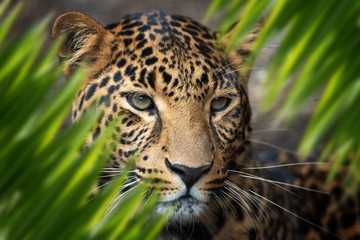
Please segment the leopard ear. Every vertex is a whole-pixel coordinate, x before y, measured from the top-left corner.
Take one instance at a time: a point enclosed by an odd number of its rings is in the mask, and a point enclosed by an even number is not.
[[[234,69],[238,69],[241,74],[240,80],[242,84],[246,87],[249,79],[250,71],[246,71],[244,64],[247,60],[250,55],[251,51],[253,50],[254,44],[259,35],[263,25],[264,21],[258,24],[252,29],[241,43],[230,49],[226,57],[228,61]],[[222,43],[223,48],[227,49],[226,48],[229,43],[232,36],[235,30],[235,26],[224,36]]]
[[[67,63],[64,70],[65,75],[69,75],[79,64],[81,62],[93,62],[95,61],[94,57],[99,55],[99,51],[108,33],[100,24],[88,16],[79,12],[72,12],[61,15],[57,18],[54,24],[52,32],[52,38],[56,39],[60,36],[64,36],[64,41],[58,51],[59,58],[66,60]]]

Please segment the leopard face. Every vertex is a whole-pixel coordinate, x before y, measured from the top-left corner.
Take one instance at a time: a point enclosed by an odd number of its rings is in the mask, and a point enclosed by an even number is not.
[[[330,166],[318,166],[299,163],[297,158],[286,153],[268,152],[262,157],[253,156],[249,143],[251,113],[246,88],[249,73],[238,73],[252,48],[253,43],[259,32],[260,26],[253,29],[240,45],[225,57],[221,48],[225,47],[229,36],[225,36],[218,46],[217,34],[188,18],[167,15],[159,11],[127,16],[105,28],[88,16],[75,12],[62,15],[56,20],[53,30],[53,37],[65,36],[65,40],[59,50],[59,56],[67,61],[64,71],[67,76],[85,61],[88,76],[73,104],[72,118],[75,122],[97,98],[98,107],[104,112],[88,141],[92,142],[116,116],[123,118],[115,130],[121,137],[108,162],[108,167],[119,172],[136,155],[136,163],[127,186],[134,186],[145,179],[153,178],[153,184],[160,186],[160,201],[157,211],[162,213],[171,207],[174,211],[161,237],[166,239],[360,239],[359,195],[355,195],[340,204],[341,191],[346,188],[341,185],[343,175],[329,185],[323,186]],[[276,163],[273,167],[266,166],[269,162]]]
[[[201,216],[207,209],[218,189],[222,187],[228,176],[227,168],[234,151],[243,145],[249,132],[250,112],[245,83],[247,76],[240,77],[236,70],[241,61],[233,66],[228,58],[223,57],[222,51],[215,48],[216,34],[198,23],[184,17],[167,15],[160,11],[143,14],[129,15],[105,28],[89,17],[80,13],[68,13],[59,17],[54,25],[53,38],[65,33],[66,39],[58,55],[69,60],[65,71],[66,75],[70,74],[80,62],[87,61],[89,76],[75,101],[73,108],[73,120],[79,118],[93,100],[99,98],[98,105],[106,109],[89,142],[96,137],[114,116],[122,115],[122,121],[117,130],[121,135],[121,139],[109,161],[109,167],[122,168],[135,153],[139,156],[134,170],[136,181],[152,177],[162,182],[158,211],[165,211],[171,206],[175,206],[175,216],[184,220]],[[243,44],[242,54],[247,53],[254,37]]]

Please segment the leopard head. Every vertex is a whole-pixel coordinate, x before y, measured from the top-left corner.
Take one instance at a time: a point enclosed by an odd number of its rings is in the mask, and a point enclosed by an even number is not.
[[[176,216],[185,219],[202,216],[211,205],[216,192],[221,188],[228,177],[228,166],[233,162],[234,154],[243,148],[250,131],[250,109],[246,89],[248,74],[240,75],[237,70],[241,68],[246,57],[251,49],[259,29],[254,30],[237,49],[233,50],[225,58],[221,46],[216,48],[217,34],[200,24],[186,17],[167,15],[160,11],[141,14],[129,15],[108,26],[104,27],[88,16],[77,12],[68,13],[61,16],[56,20],[53,30],[53,38],[63,34],[66,38],[58,53],[61,58],[66,60],[65,75],[69,75],[82,61],[87,63],[88,76],[73,105],[72,116],[74,120],[78,119],[94,99],[98,99],[98,105],[105,110],[89,141],[92,141],[115,116],[122,115],[122,121],[116,129],[122,136],[108,163],[109,167],[121,170],[134,154],[138,154],[133,176],[136,182],[151,177],[161,181],[160,204],[158,208],[160,212],[174,206]]]

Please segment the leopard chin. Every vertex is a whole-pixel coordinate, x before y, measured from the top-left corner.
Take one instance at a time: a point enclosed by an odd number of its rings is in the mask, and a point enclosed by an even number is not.
[[[205,202],[200,201],[197,199],[189,195],[185,195],[175,200],[166,202],[161,202],[158,206],[156,210],[157,213],[163,214],[167,212],[168,211],[172,211],[172,213],[169,219],[169,221],[179,221],[179,220],[187,222],[192,221],[196,218],[200,217],[205,213],[208,206]]]

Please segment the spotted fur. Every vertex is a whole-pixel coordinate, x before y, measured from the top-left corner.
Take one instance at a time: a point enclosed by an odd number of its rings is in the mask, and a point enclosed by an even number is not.
[[[122,136],[107,165],[111,169],[120,171],[134,154],[139,154],[132,178],[134,183],[152,177],[162,182],[158,212],[162,212],[173,206],[175,210],[160,238],[165,239],[360,239],[359,196],[352,196],[340,204],[342,192],[341,177],[325,188],[323,184],[329,165],[291,164],[298,161],[293,156],[270,151],[259,157],[259,152],[253,152],[248,140],[251,130],[251,113],[246,86],[249,73],[240,75],[236,70],[241,68],[260,29],[256,27],[238,48],[232,51],[225,57],[221,50],[223,45],[216,49],[217,35],[206,27],[186,17],[165,14],[160,11],[129,15],[104,28],[94,20],[83,14],[75,12],[62,15],[56,20],[53,31],[53,38],[65,33],[65,41],[58,53],[60,57],[68,61],[64,71],[67,76],[82,62],[87,62],[88,77],[74,103],[72,116],[75,121],[83,114],[94,99],[98,99],[98,105],[106,110],[89,139],[90,143],[115,116],[122,115],[122,121],[116,130]],[[140,109],[132,102],[133,98],[151,100],[150,105],[145,109]],[[215,109],[214,101],[226,101],[222,109]],[[259,167],[273,163],[285,165],[266,168]],[[329,195],[318,191],[328,191]],[[308,189],[297,188],[295,185]]]

